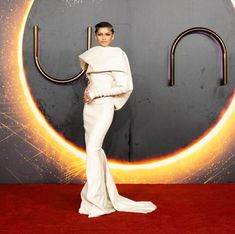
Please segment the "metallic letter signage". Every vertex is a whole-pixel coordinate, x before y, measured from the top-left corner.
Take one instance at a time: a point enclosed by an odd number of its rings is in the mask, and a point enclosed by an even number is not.
[[[177,45],[182,38],[192,33],[202,33],[212,38],[212,39],[217,41],[217,42],[220,46],[222,55],[221,57],[221,61],[223,73],[223,81],[220,83],[223,85],[227,84],[227,52],[225,44],[219,35],[217,34],[213,31],[207,28],[199,27],[195,27],[186,30],[183,32],[176,38],[171,47],[170,56],[170,78],[169,85],[172,86],[174,85],[175,81],[175,52]]]
[[[58,83],[68,83],[76,80],[80,78],[85,72],[86,71],[81,71],[80,73],[75,76],[74,77],[63,80],[57,79],[51,76],[45,72],[40,64],[38,56],[39,47],[38,38],[38,30],[39,30],[38,26],[34,26],[34,60],[37,68],[42,75],[47,79],[53,82]],[[91,48],[92,40],[92,29],[91,27],[87,27],[87,49]]]
[[[170,54],[170,76],[169,85],[172,86],[175,84],[175,51],[177,46],[181,39],[187,35],[194,33],[201,33],[206,35],[214,40],[219,44],[221,51],[222,56],[221,57],[222,71],[223,71],[221,84],[223,85],[227,84],[227,52],[225,44],[219,35],[213,31],[207,28],[199,27],[195,27],[186,30],[177,36],[177,37],[174,41],[171,47]],[[47,79],[53,82],[58,83],[68,83],[78,79],[86,72],[82,71],[74,77],[63,80],[57,79],[51,76],[45,72],[40,64],[38,56],[39,51],[38,34],[38,30],[39,32],[38,26],[34,26],[34,60],[37,68],[42,75]],[[92,27],[87,27],[87,49],[90,49],[92,45]]]

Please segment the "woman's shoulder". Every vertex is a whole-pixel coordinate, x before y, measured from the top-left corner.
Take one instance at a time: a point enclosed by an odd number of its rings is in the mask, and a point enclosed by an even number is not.
[[[87,50],[83,53],[79,55],[79,58],[82,59],[87,62],[92,60],[97,61],[98,58],[102,60],[104,63],[104,59],[107,60],[115,60],[113,59],[119,60],[123,58],[123,55],[126,53],[120,48],[122,47],[115,46],[117,47],[111,46],[104,47],[100,46],[94,46]]]
[[[110,50],[114,51],[123,52],[125,51],[120,47],[116,46],[107,46],[105,47],[97,45],[98,46],[94,46],[85,51],[87,53],[98,51],[112,51]]]
[[[110,47],[118,51],[124,52],[122,48],[117,46],[118,47]]]
[[[123,57],[123,55],[127,56],[124,50],[120,47],[112,47],[114,54],[116,51],[116,53],[122,57]]]
[[[123,51],[121,47],[115,46],[107,46],[105,47],[97,45],[97,46],[92,47],[87,51],[98,50],[110,50]]]

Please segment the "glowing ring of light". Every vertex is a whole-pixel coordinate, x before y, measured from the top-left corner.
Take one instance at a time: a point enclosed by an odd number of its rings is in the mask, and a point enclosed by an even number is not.
[[[223,132],[221,130],[229,127],[225,124],[232,119],[232,115],[235,115],[235,93],[233,93],[228,106],[226,110],[222,112],[219,121],[198,140],[193,144],[192,144],[185,149],[168,156],[166,159],[154,160],[147,160],[143,162],[139,163],[124,163],[113,160],[108,164],[114,169],[125,171],[134,170],[153,169],[163,167],[179,161],[180,159],[188,160],[189,156],[205,147],[208,147],[208,141],[210,143],[218,137],[218,133]],[[30,11],[33,4],[34,0],[32,0],[27,6],[26,12],[23,19],[19,35],[18,42],[18,66],[20,77],[20,79],[26,99],[30,108],[34,115],[37,120],[42,126],[51,135],[54,140],[64,147],[74,155],[78,156],[85,161],[85,151],[82,149],[80,149],[65,139],[61,136],[50,126],[45,118],[37,107],[31,95],[27,82],[23,67],[22,53],[23,35],[24,30],[26,23],[27,17]]]

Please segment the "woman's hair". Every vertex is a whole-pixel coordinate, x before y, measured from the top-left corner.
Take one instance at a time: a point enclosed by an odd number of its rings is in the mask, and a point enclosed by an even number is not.
[[[95,29],[96,27],[95,32],[96,33],[97,33],[100,27],[101,28],[106,27],[111,29],[112,33],[114,33],[114,30],[112,25],[108,22],[102,21],[104,22],[101,22],[95,25]]]

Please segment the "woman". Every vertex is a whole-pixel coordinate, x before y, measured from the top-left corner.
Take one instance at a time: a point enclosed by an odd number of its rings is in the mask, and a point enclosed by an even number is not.
[[[95,26],[95,38],[99,45],[91,48],[79,56],[80,64],[83,70],[86,70],[86,75],[88,79],[88,84],[85,90],[83,99],[84,103],[83,116],[85,133],[86,155],[86,174],[87,180],[81,192],[81,205],[78,211],[81,214],[86,214],[89,218],[111,213],[115,211],[120,211],[146,213],[151,212],[158,207],[149,201],[134,201],[119,195],[110,171],[105,153],[102,147],[104,138],[113,120],[114,111],[123,107],[133,90],[132,76],[128,59],[124,51],[119,47],[113,47],[109,46],[114,38],[114,31],[112,25],[107,22],[101,22]]]

